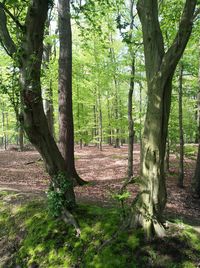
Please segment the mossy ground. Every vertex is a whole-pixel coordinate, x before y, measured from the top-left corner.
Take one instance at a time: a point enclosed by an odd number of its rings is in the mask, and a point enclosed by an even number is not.
[[[197,267],[200,262],[200,235],[190,226],[185,225],[181,222],[176,222],[172,224],[168,236],[162,239],[156,239],[150,242],[146,242],[142,232],[133,230],[120,232],[116,239],[99,251],[101,244],[119,230],[120,218],[119,210],[90,206],[80,205],[75,212],[76,218],[78,218],[82,233],[80,238],[76,237],[75,233],[72,227],[65,225],[62,221],[54,219],[48,214],[45,201],[38,196],[34,196],[32,200],[19,193],[7,192],[0,192],[0,267],[50,267],[54,268],[59,267],[107,268],[162,267],[184,268]]]

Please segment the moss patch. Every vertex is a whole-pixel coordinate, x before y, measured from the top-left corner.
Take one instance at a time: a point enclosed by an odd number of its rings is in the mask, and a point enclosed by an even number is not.
[[[0,243],[2,243],[0,250],[1,259],[0,263],[0,267],[14,267],[18,266],[23,267],[86,267],[97,268],[128,267],[132,268],[137,267],[196,267],[200,260],[200,236],[189,226],[185,226],[180,228],[178,223],[175,228],[165,239],[156,239],[150,242],[145,241],[142,231],[137,231],[133,230],[119,233],[117,237],[100,250],[102,243],[109,238],[119,230],[120,216],[117,209],[111,209],[94,206],[86,206],[82,205],[76,209],[75,215],[78,220],[81,227],[81,237],[77,238],[73,228],[65,225],[62,221],[52,218],[48,213],[45,200],[31,201],[24,202],[24,196],[13,193],[5,192],[0,194]]]

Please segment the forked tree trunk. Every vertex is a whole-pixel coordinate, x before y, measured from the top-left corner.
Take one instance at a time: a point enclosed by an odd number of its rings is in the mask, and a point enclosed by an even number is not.
[[[41,155],[44,161],[47,171],[56,190],[61,186],[57,176],[62,172],[65,176],[69,186],[65,192],[65,197],[68,208],[73,208],[75,205],[75,198],[72,180],[67,171],[65,162],[49,130],[47,120],[44,112],[41,93],[41,83],[40,79],[41,75],[41,66],[43,50],[43,42],[45,23],[49,4],[49,0],[32,0],[28,8],[24,27],[21,26],[23,33],[22,43],[20,49],[20,53],[17,53],[20,72],[21,76],[20,77],[22,92],[23,116],[23,126],[31,143],[34,145]],[[15,44],[11,38],[8,30],[6,16],[2,6],[0,8],[0,35],[5,48],[9,55],[12,56],[18,51]]]
[[[164,167],[164,161],[170,109],[171,100],[172,80],[174,72],[179,60],[182,55],[191,33],[192,29],[192,22],[196,0],[186,0],[184,9],[177,34],[171,46],[165,54],[164,49],[164,45],[158,17],[158,4],[157,0],[139,0],[137,4],[138,13],[142,24],[146,71],[148,91],[148,101],[142,141],[141,172],[141,190],[136,204],[133,208],[134,213],[131,218],[130,226],[137,225],[142,225],[148,238],[155,234],[159,236],[164,236],[163,219],[163,213],[166,203],[166,191]]]
[[[72,40],[70,12],[70,0],[58,0],[58,18],[59,38],[60,42],[59,63],[59,140],[60,150],[62,155],[65,160],[65,164],[68,172],[74,179],[77,184],[81,185],[85,183],[78,175],[75,168],[74,151],[74,130],[72,106]]]

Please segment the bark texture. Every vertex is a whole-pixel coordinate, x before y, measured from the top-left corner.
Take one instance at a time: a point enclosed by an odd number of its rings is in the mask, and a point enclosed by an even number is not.
[[[65,160],[65,164],[68,172],[74,179],[75,184],[81,185],[85,183],[78,175],[75,168],[74,153],[74,126],[73,122],[72,101],[72,35],[71,30],[70,7],[70,0],[58,0],[58,25],[60,45],[59,60],[59,86],[58,84],[59,92],[59,142],[60,150],[62,155]]]
[[[163,38],[158,19],[158,2],[155,0],[139,0],[137,4],[137,8],[142,26],[145,58],[145,62],[148,90],[148,101],[142,141],[141,172],[141,191],[136,206],[132,209],[136,212],[131,221],[131,225],[142,225],[148,238],[155,234],[159,236],[164,236],[164,229],[162,225],[163,219],[163,212],[165,207],[167,195],[165,182],[164,163],[165,151],[171,100],[172,80],[173,75],[178,62],[184,51],[192,30],[192,22],[196,0],[186,0],[178,31],[176,36],[170,48],[165,53]]]
[[[198,144],[199,142],[198,148],[198,152],[196,164],[195,173],[193,179],[193,190],[195,195],[200,198],[200,53],[199,55],[199,72],[198,77],[199,91],[197,95],[197,104],[198,112],[197,110],[198,120]],[[200,45],[199,48],[200,50]]]
[[[179,153],[180,157],[179,162],[179,171],[178,186],[182,188],[183,187],[184,175],[184,141],[183,124],[183,119],[182,104],[183,86],[183,66],[181,62],[179,68],[180,68],[179,73],[179,147]]]
[[[65,162],[50,132],[45,114],[43,108],[41,92],[41,83],[40,79],[41,73],[41,66],[43,50],[43,42],[45,23],[47,16],[49,1],[47,0],[34,0],[30,2],[27,13],[24,26],[25,30],[22,34],[23,36],[20,50],[18,54],[18,63],[21,75],[20,79],[21,83],[23,111],[23,125],[29,139],[39,152],[44,160],[47,171],[50,175],[55,188],[55,189],[60,187],[59,182],[55,179],[61,171],[64,175],[65,173],[66,180],[70,183],[65,195],[68,205],[71,208],[75,206],[75,198],[72,181],[66,169]],[[13,56],[17,50],[17,49],[13,41],[8,34],[6,38],[2,39],[7,50],[10,50],[9,55]],[[8,31],[5,23],[0,25],[0,35],[2,31]],[[0,15],[2,18],[2,12],[5,14],[3,9],[1,9]]]
[[[133,156],[134,136],[134,122],[132,113],[133,107],[133,97],[135,74],[135,55],[133,47],[129,47],[129,50],[132,61],[131,64],[131,75],[129,88],[128,97],[128,130],[129,134],[128,143],[128,176],[130,179],[133,175]],[[130,0],[130,17],[131,21],[130,26],[130,33],[129,37],[130,41],[132,40],[133,36],[133,30],[134,22],[133,9],[134,1],[132,0]]]
[[[50,132],[51,132],[52,136],[54,136],[54,115],[53,98],[52,81],[51,77],[50,80],[47,86],[42,89],[44,111],[46,116]],[[48,71],[48,66],[50,62],[52,51],[52,45],[49,43],[48,43],[44,46],[43,57],[43,69]],[[46,22],[46,33],[44,33],[48,36],[49,34],[50,24],[51,18],[50,20],[51,15],[51,11],[48,16],[48,18]]]

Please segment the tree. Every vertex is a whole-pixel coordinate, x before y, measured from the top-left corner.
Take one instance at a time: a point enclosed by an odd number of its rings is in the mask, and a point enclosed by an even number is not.
[[[142,27],[144,47],[146,73],[148,92],[148,101],[142,141],[141,172],[141,190],[138,201],[135,208],[136,212],[131,221],[131,225],[142,225],[148,238],[155,234],[161,237],[164,233],[163,222],[163,213],[166,203],[167,196],[166,191],[164,168],[164,160],[170,110],[172,85],[172,80],[175,69],[184,51],[192,30],[194,12],[197,0],[186,0],[180,22],[178,31],[169,49],[165,53],[163,37],[160,27],[158,12],[158,1],[154,0],[139,0],[137,4],[137,8]]]
[[[133,155],[134,137],[134,122],[132,113],[133,107],[133,102],[132,97],[133,99],[133,94],[135,79],[135,53],[134,49],[130,44],[129,46],[129,50],[131,58],[131,74],[129,90],[128,95],[128,127],[129,131],[128,148],[128,176],[130,179],[133,175]],[[133,39],[133,37],[134,15],[133,14],[134,1],[132,0],[130,0],[130,20],[131,18],[130,26],[130,30],[129,41],[131,44],[131,40]]]
[[[195,195],[197,195],[200,199],[200,56],[199,59],[199,71],[198,78],[199,90],[197,96],[197,105],[198,123],[198,144],[199,142],[198,149],[198,153],[196,163],[195,173],[193,179],[193,188]]]
[[[74,126],[73,122],[72,101],[72,39],[70,13],[70,0],[58,0],[58,25],[60,45],[59,60],[59,140],[60,150],[64,159],[65,159],[65,164],[68,172],[74,179],[75,183],[81,185],[85,183],[78,175],[75,168],[74,157]]]
[[[54,116],[53,97],[52,83],[52,79],[51,76],[47,83],[46,82],[42,89],[44,111],[47,118],[48,126],[53,137],[54,135]],[[42,65],[43,63],[43,71],[45,72],[49,72],[49,66],[51,58],[52,50],[52,43],[49,39],[48,41],[48,37],[50,37],[50,31],[51,15],[51,11],[50,9],[46,23],[46,33],[45,31],[46,39],[47,39],[44,45],[43,58]]]
[[[179,71],[179,90],[178,94],[179,98],[179,133],[180,131],[179,139],[179,143],[180,149],[179,147],[180,154],[179,167],[179,171],[178,186],[182,188],[183,187],[184,173],[184,141],[183,124],[183,116],[182,105],[183,87],[183,65],[181,62],[179,65],[180,70]]]
[[[24,25],[18,22],[17,23],[21,38],[21,44],[18,48],[14,42],[8,30],[7,23],[6,8],[1,2],[0,9],[0,35],[3,46],[9,55],[17,62],[21,78],[21,91],[23,103],[23,120],[24,128],[30,141],[36,148],[42,156],[45,163],[46,169],[50,176],[52,186],[55,192],[62,188],[63,189],[62,181],[60,176],[61,172],[66,182],[65,187],[62,193],[65,200],[62,213],[66,215],[66,208],[73,208],[75,205],[75,197],[73,187],[72,178],[70,177],[66,168],[65,162],[50,132],[45,114],[44,113],[41,92],[41,83],[40,79],[41,75],[41,66],[43,50],[43,42],[45,23],[47,16],[48,8],[51,3],[47,0],[32,0],[29,5],[27,11]]]

